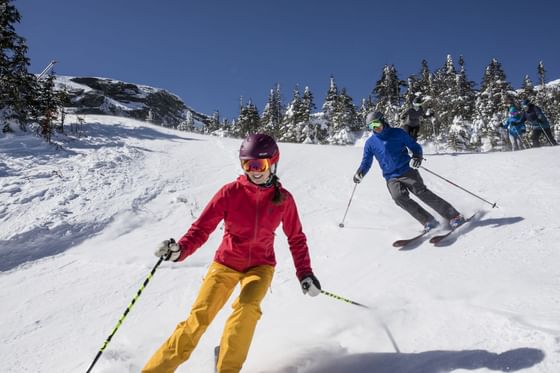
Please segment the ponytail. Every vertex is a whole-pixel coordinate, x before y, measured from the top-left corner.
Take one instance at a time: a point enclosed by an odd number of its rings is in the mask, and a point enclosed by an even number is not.
[[[280,204],[284,201],[284,197],[285,198],[280,189],[279,180],[279,178],[275,175],[277,174],[272,174],[271,181],[271,182],[274,187],[274,193],[272,199],[272,203],[276,205]]]

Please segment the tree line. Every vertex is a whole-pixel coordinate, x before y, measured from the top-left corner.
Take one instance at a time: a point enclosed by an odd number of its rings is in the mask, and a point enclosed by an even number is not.
[[[211,124],[198,129],[189,118],[178,129],[208,133],[219,133],[227,136],[242,137],[249,133],[262,132],[269,134],[282,141],[304,143],[339,144],[351,144],[364,135],[366,114],[371,111],[381,111],[392,125],[401,126],[401,114],[411,106],[414,99],[419,98],[430,117],[425,119],[420,131],[420,139],[447,144],[451,149],[477,149],[483,146],[493,146],[501,139],[495,128],[505,120],[508,108],[513,105],[519,107],[520,100],[527,99],[543,108],[551,123],[558,123],[560,119],[560,85],[547,87],[545,77],[546,70],[542,61],[537,64],[538,85],[534,84],[528,75],[524,75],[521,89],[514,90],[508,80],[501,63],[496,59],[491,60],[484,72],[479,89],[475,89],[476,83],[468,78],[463,55],[458,58],[458,69],[449,54],[442,66],[431,72],[426,60],[421,61],[419,72],[404,79],[400,79],[395,65],[385,65],[379,79],[374,85],[371,94],[356,105],[345,88],[339,89],[332,75],[324,102],[318,111],[314,103],[313,94],[308,86],[301,92],[298,86],[294,88],[291,99],[286,105],[282,102],[279,84],[271,89],[267,101],[261,114],[251,99],[244,104],[241,100],[239,117],[230,122],[226,120],[220,121],[218,113],[214,114]]]

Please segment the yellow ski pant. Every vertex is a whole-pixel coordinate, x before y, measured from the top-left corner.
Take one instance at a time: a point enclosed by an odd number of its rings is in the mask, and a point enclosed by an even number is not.
[[[241,288],[239,296],[232,305],[233,311],[226,323],[220,343],[220,354],[217,365],[217,372],[222,373],[238,373],[246,359],[256,325],[262,314],[260,305],[271,283],[274,271],[273,267],[268,265],[256,266],[244,272],[239,272],[213,261],[209,269],[187,320],[179,323],[172,334],[153,355],[142,370],[141,373],[174,373],[178,366],[189,358],[200,338],[219,311],[227,301],[238,283]]]

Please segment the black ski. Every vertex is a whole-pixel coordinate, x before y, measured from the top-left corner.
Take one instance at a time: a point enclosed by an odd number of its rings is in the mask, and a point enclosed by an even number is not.
[[[214,347],[214,372],[217,373],[217,366],[219,355],[220,350],[220,346],[219,345]]]
[[[449,236],[459,228],[463,226],[463,225],[467,223],[475,217],[476,213],[471,216],[465,219],[463,223],[456,227],[443,234],[434,236],[430,239],[430,243],[436,245]]]
[[[426,235],[431,230],[425,230],[418,234],[418,235],[408,239],[401,239],[394,242],[393,242],[392,246],[395,247],[400,247],[400,248],[404,247],[417,240]]]

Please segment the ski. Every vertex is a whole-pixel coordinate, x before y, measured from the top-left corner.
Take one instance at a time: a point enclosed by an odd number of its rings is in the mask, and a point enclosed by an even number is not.
[[[430,243],[436,245],[443,240],[449,236],[459,228],[466,224],[467,223],[474,218],[476,214],[473,214],[473,215],[465,219],[463,223],[443,234],[434,236],[430,239]]]
[[[392,246],[401,248],[406,246],[415,241],[426,235],[431,230],[425,230],[418,234],[418,235],[408,239],[401,239],[394,242],[393,242]]]
[[[217,366],[219,355],[220,350],[220,346],[219,345],[214,347],[214,372],[217,373]]]

